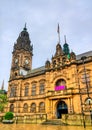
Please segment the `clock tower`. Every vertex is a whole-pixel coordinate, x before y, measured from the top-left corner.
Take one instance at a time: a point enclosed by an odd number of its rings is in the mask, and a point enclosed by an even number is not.
[[[22,32],[20,33],[18,38],[15,44],[14,45],[12,55],[12,62],[10,76],[10,80],[21,77],[22,76],[27,74],[30,69],[31,71],[32,67],[32,61],[33,49],[33,45],[31,45],[31,42],[29,37],[29,33],[27,32],[26,23],[25,26]]]

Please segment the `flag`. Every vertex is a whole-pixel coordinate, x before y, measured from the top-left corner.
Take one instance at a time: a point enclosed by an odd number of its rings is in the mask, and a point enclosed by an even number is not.
[[[57,32],[60,33],[59,27],[59,23],[58,25]]]

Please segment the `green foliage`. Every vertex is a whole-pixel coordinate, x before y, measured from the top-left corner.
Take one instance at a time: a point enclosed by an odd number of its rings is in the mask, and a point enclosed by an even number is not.
[[[3,112],[5,104],[7,103],[7,95],[5,94],[0,94],[0,111]]]
[[[14,116],[12,112],[7,112],[4,117],[5,117],[5,120],[12,120]]]
[[[4,108],[4,107],[1,103],[0,105],[0,111],[3,112]]]
[[[0,103],[6,103],[7,101],[7,96],[4,94],[0,94]]]

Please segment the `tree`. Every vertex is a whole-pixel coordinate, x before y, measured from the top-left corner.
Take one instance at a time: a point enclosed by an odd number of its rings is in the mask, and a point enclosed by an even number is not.
[[[0,90],[0,112],[3,112],[4,110],[4,106],[6,105],[7,101],[7,96],[4,90]]]

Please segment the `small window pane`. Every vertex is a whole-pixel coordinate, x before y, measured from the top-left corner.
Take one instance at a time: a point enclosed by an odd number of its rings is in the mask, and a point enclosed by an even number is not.
[[[43,85],[41,82],[40,87],[39,93],[42,94],[44,93],[44,83]]]
[[[36,85],[32,85],[32,96],[36,95]]]
[[[25,96],[28,96],[28,92],[29,88],[27,85],[25,88]]]
[[[16,95],[16,87],[11,87],[10,93],[10,97],[15,97]]]

